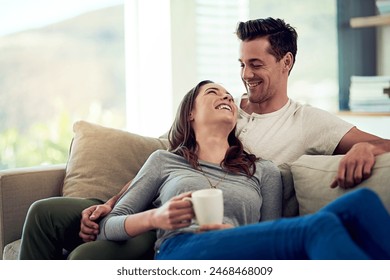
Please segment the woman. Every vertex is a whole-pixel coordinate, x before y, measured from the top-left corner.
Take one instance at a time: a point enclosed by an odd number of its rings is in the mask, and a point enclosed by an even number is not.
[[[390,255],[390,242],[387,237],[390,230],[390,218],[377,196],[371,191],[363,189],[352,192],[337,200],[314,215],[287,219],[278,219],[281,215],[282,185],[278,168],[269,161],[258,159],[253,155],[245,152],[241,143],[235,136],[237,110],[232,97],[223,87],[210,81],[202,81],[184,97],[173,125],[169,133],[170,151],[159,150],[152,154],[137,175],[128,189],[117,203],[111,213],[101,221],[99,239],[116,240],[124,240],[153,229],[157,229],[156,259],[388,259]],[[191,196],[192,191],[206,188],[220,188],[224,193],[224,217],[223,224],[204,225],[198,227],[193,224],[194,213],[190,202],[183,198]],[[152,204],[157,208],[149,209]]]

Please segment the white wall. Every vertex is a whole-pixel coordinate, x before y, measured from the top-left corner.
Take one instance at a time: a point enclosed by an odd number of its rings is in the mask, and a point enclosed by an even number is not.
[[[340,115],[339,117],[355,125],[359,129],[364,131],[378,136],[383,138],[390,139],[390,115],[388,116],[364,116],[350,115],[348,116],[344,115]]]

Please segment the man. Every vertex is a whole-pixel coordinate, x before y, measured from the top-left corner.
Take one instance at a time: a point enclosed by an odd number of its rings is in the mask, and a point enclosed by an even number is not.
[[[239,23],[237,30],[237,36],[241,40],[240,49],[241,78],[248,92],[240,101],[240,118],[238,122],[239,136],[245,147],[258,156],[273,160],[279,163],[294,161],[304,154],[345,154],[341,163],[337,177],[331,186],[336,187],[349,188],[355,186],[368,177],[375,162],[375,156],[390,151],[390,141],[375,136],[362,131],[327,112],[308,106],[303,106],[289,99],[287,93],[288,76],[294,64],[297,50],[297,33],[290,25],[279,19],[268,18]]]
[[[239,117],[237,126],[238,136],[248,150],[260,157],[272,160],[279,164],[292,162],[304,154],[345,154],[340,164],[338,175],[330,187],[351,188],[369,176],[377,155],[390,151],[390,141],[361,131],[352,125],[324,111],[308,106],[301,105],[288,98],[287,91],[287,85],[289,74],[293,67],[297,50],[297,34],[294,28],[287,24],[283,20],[268,18],[239,23],[236,34],[241,41],[240,50],[241,77],[248,92],[237,101],[240,108]],[[121,194],[127,187],[126,185],[119,194],[103,204],[95,204],[82,211],[82,216],[79,236],[85,242],[71,253],[70,258],[76,259],[93,257],[104,258],[117,258],[120,253],[121,258],[126,258],[126,253],[134,256],[136,251],[134,239],[130,239],[124,248],[115,243],[105,243],[109,241],[87,242],[95,240],[99,231],[98,220],[108,214]],[[32,258],[28,251],[32,251],[32,245],[22,239],[21,258]],[[28,215],[27,223],[34,219],[34,223],[39,223],[40,215],[46,215],[44,210],[39,213]],[[153,237],[150,234],[136,238],[145,239],[153,246]],[[38,234],[50,234],[52,238],[56,239],[56,234],[45,232],[45,227]],[[59,230],[65,232],[66,221]],[[73,223],[79,219],[79,214],[72,219]],[[56,247],[61,246],[61,242],[56,241]],[[53,215],[51,219],[57,218]]]

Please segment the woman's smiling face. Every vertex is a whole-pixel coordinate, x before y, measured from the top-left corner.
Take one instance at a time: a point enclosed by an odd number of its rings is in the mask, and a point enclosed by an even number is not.
[[[237,113],[238,109],[234,102],[232,95],[228,92],[221,85],[213,83],[209,83],[202,86],[195,100],[193,109],[191,113],[191,117],[193,121],[193,125],[207,125],[208,123],[217,124],[229,123],[231,126],[231,130],[235,127],[237,119]]]

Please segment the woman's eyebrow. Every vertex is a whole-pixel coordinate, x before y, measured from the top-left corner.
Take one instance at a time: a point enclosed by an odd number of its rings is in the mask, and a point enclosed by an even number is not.
[[[207,87],[206,92],[212,90],[220,91],[219,90],[219,89],[215,87],[209,87],[211,88],[208,88]]]
[[[207,88],[205,92],[209,92],[207,91],[211,90],[221,91],[221,89],[216,87],[209,87],[211,88]],[[225,91],[226,93],[232,96],[232,94],[227,91]]]

